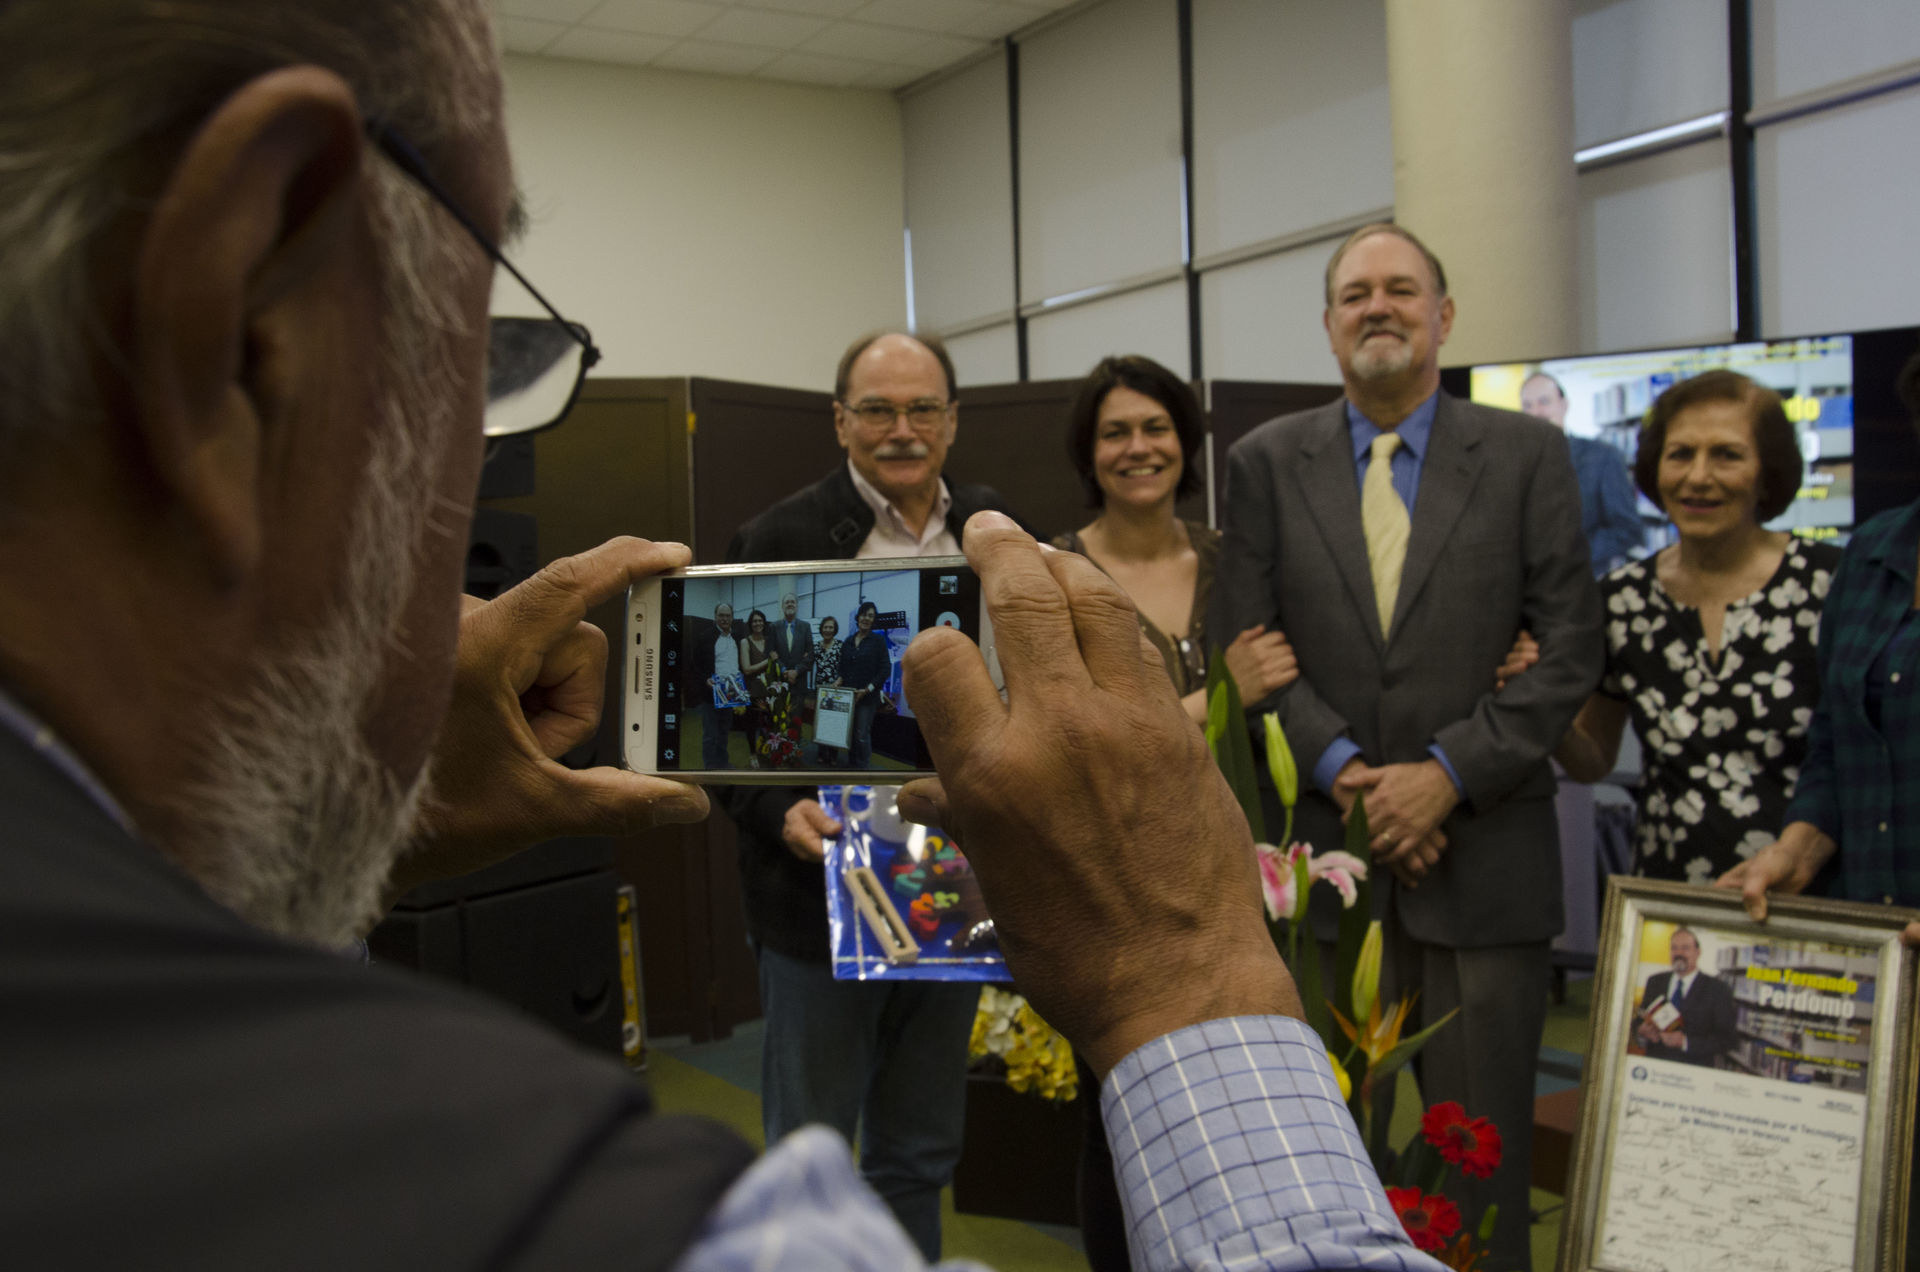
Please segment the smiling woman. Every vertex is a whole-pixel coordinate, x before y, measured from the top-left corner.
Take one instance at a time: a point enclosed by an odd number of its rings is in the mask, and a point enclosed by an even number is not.
[[[1674,385],[1656,401],[1641,431],[1635,474],[1641,489],[1664,508],[1679,532],[1679,541],[1650,560],[1623,565],[1605,578],[1607,667],[1603,678],[1556,754],[1571,776],[1597,781],[1613,769],[1625,721],[1631,718],[1644,747],[1645,776],[1639,789],[1634,874],[1707,883],[1772,841],[1806,754],[1808,725],[1818,693],[1814,648],[1820,613],[1840,551],[1763,528],[1798,492],[1803,462],[1779,396],[1732,371],[1712,371]]]
[[[1204,438],[1201,409],[1190,387],[1160,364],[1142,356],[1111,356],[1100,361],[1083,382],[1068,416],[1067,449],[1097,516],[1087,527],[1055,538],[1054,546],[1083,554],[1116,580],[1136,605],[1143,634],[1159,654],[1192,719],[1205,719],[1204,685],[1211,646],[1203,626],[1218,550],[1219,532],[1176,516],[1176,500],[1199,489],[1200,477],[1194,463]],[[1241,634],[1223,650],[1244,702],[1255,703],[1296,678],[1291,650],[1280,633],[1254,628]]]

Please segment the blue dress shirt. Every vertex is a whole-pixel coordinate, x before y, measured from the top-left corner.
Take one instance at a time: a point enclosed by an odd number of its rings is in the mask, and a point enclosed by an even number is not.
[[[1396,427],[1403,443],[1391,458],[1393,486],[1405,505],[1411,519],[1436,416],[1439,395],[1436,390]],[[1358,482],[1362,489],[1371,461],[1371,444],[1386,431],[1371,421],[1348,399],[1345,405]],[[1312,773],[1315,784],[1325,793],[1332,795],[1334,782],[1341,769],[1362,750],[1349,736],[1343,735],[1332,740],[1315,764]],[[1437,743],[1429,745],[1429,753],[1443,768],[1460,796],[1466,795],[1458,774]]]

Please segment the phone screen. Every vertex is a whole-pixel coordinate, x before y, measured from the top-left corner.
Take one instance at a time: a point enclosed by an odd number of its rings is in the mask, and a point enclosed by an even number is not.
[[[664,774],[752,770],[804,773],[931,771],[932,762],[902,681],[902,655],[914,635],[929,627],[948,626],[981,641],[979,579],[966,567],[949,561],[929,566],[688,576],[661,579],[657,665],[663,670],[653,770]]]

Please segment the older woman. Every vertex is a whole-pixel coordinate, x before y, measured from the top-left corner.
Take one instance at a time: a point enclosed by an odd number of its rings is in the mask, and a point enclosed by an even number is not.
[[[1819,635],[1820,702],[1812,720],[1809,749],[1798,789],[1777,825],[1785,825],[1779,837],[1750,862],[1731,871],[1721,883],[1745,889],[1749,911],[1763,918],[1766,889],[1799,892],[1809,888],[1846,899],[1920,905],[1920,500],[1875,516],[1855,530],[1828,595]],[[1900,393],[1920,425],[1920,354],[1900,373]],[[1909,927],[1908,943],[1920,944],[1920,927]]]
[[[1795,433],[1777,394],[1732,371],[1711,371],[1673,385],[1656,400],[1641,430],[1634,474],[1640,489],[1664,509],[1678,531],[1678,541],[1647,560],[1622,565],[1603,580],[1607,658],[1605,675],[1556,754],[1570,776],[1594,782],[1613,770],[1625,722],[1631,718],[1643,745],[1644,773],[1639,790],[1634,874],[1696,882],[1713,880],[1770,842],[1799,777],[1819,688],[1815,659],[1816,631],[1840,551],[1763,528],[1796,496],[1804,468]]]
[[[1205,721],[1204,687],[1212,641],[1203,626],[1219,548],[1220,533],[1175,515],[1176,500],[1200,489],[1201,477],[1193,462],[1204,440],[1200,407],[1189,386],[1160,364],[1139,355],[1104,358],[1083,381],[1069,415],[1067,449],[1098,516],[1081,530],[1055,538],[1054,546],[1081,553],[1111,576],[1134,602],[1143,634],[1158,651],[1191,719]],[[1244,702],[1254,703],[1298,677],[1293,654],[1282,634],[1256,627],[1238,634],[1222,651]]]
[[[843,646],[838,637],[839,626],[835,616],[829,615],[820,618],[818,642],[814,653],[813,672],[816,689],[841,687],[840,660]],[[820,764],[831,766],[838,763],[839,748],[820,744],[817,748]]]

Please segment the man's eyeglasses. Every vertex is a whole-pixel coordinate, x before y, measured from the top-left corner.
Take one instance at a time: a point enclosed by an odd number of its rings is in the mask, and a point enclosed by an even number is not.
[[[482,432],[489,439],[534,432],[558,424],[571,410],[585,375],[601,358],[586,326],[565,319],[505,256],[434,178],[420,152],[382,120],[368,119],[364,127],[373,145],[435,200],[469,233],[489,258],[506,271],[547,311],[548,317],[491,317],[489,323],[487,402]]]
[[[872,432],[882,432],[891,429],[897,417],[904,415],[912,427],[919,431],[930,432],[943,422],[952,406],[951,402],[933,399],[919,399],[901,406],[881,399],[868,399],[856,404],[840,403],[841,407],[855,417],[864,428]]]

